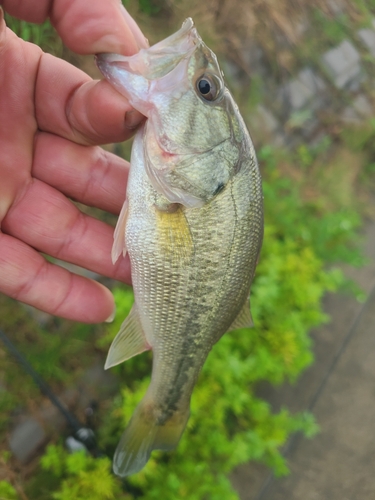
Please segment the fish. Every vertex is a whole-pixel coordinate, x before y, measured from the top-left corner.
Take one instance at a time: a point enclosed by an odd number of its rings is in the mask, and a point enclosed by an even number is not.
[[[96,56],[98,67],[106,79],[147,119],[137,132],[133,142],[126,196],[115,230],[112,257],[113,262],[129,253],[135,302],[133,308],[123,323],[109,350],[105,368],[109,368],[152,348],[153,358],[151,382],[122,436],[113,458],[113,470],[118,476],[125,477],[142,470],[154,449],[169,451],[177,446],[189,418],[192,391],[210,350],[223,334],[234,329],[252,326],[249,295],[262,243],[263,233],[263,201],[261,177],[252,140],[236,104],[226,85],[215,54],[203,42],[192,20],[188,18],[177,32],[160,42],[131,56],[107,53]]]

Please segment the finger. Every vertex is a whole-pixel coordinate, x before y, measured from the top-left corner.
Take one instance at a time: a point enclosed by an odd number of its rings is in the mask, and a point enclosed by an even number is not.
[[[39,69],[35,92],[35,102],[38,125],[41,130],[59,135],[81,144],[102,144],[112,142],[120,142],[126,140],[133,135],[134,129],[143,119],[142,115],[131,113],[132,121],[129,125],[126,121],[126,113],[133,110],[126,99],[122,96],[106,81],[92,81],[88,75],[66,62],[48,54],[43,54],[39,65]]]
[[[97,146],[86,146],[78,145],[60,137],[46,133],[38,133],[35,140],[34,161],[32,176],[54,187],[69,197],[89,206],[93,206],[114,214],[118,214],[124,202],[129,168],[129,163]]]
[[[32,0],[3,0],[2,3],[5,10],[10,14],[30,22],[42,23],[49,15],[52,22],[65,44],[73,51],[83,54],[90,54],[102,52],[114,52],[126,55],[131,55],[138,52],[139,48],[146,46],[145,38],[135,22],[131,23],[127,17],[119,0],[91,0],[89,4],[84,0],[40,0],[36,2]]]
[[[83,214],[77,207],[58,191],[36,179],[28,188],[21,199],[12,205],[2,223],[2,228],[5,233],[17,238],[38,250],[49,255],[91,270],[102,275],[130,283],[130,266],[128,258],[119,260],[116,265],[112,264],[110,255],[113,241],[113,228],[98,220]]]
[[[34,91],[34,83],[42,51],[35,45],[27,44],[16,37],[11,31],[7,30],[0,14],[0,143],[1,161],[0,165],[1,171],[0,194],[0,220],[22,185],[28,181],[32,162],[33,138],[34,134],[37,130],[37,123],[33,117],[34,109],[33,101]]]
[[[111,292],[99,283],[71,273],[64,269],[48,262],[37,252],[22,242],[10,236],[0,233],[0,291],[13,298],[33,306],[46,312],[72,320],[93,323],[104,321],[109,318],[114,309],[114,302]]]
[[[122,2],[120,6],[123,16],[137,43],[140,49],[142,48],[146,48],[146,50],[149,46],[149,44],[148,39],[144,36],[141,30],[135,21],[130,15],[123,5]]]
[[[26,0],[2,0],[1,3],[3,9],[8,13],[13,16],[30,22],[37,23],[42,23],[48,16],[51,1],[49,0],[35,2]]]

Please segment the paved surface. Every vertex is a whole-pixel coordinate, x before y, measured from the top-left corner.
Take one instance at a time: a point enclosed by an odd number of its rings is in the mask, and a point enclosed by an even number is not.
[[[375,222],[367,226],[365,237],[365,252],[371,262],[363,269],[346,269],[347,273],[369,294],[366,304],[360,304],[350,297],[330,295],[326,298],[325,309],[332,317],[331,323],[314,332],[316,362],[303,375],[295,386],[286,385],[276,389],[266,386],[260,389],[262,394],[276,410],[285,405],[295,412],[311,408],[320,427],[320,433],[311,440],[299,437],[293,438],[285,452],[291,471],[291,475],[283,479],[273,479],[265,467],[250,465],[240,466],[233,475],[232,480],[242,500],[375,500]]]

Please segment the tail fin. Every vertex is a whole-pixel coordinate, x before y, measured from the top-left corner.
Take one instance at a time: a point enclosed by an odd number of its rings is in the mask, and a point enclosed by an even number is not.
[[[189,409],[185,412],[175,411],[163,424],[159,424],[156,414],[155,406],[147,402],[142,401],[136,409],[129,423],[122,436],[114,456],[113,465],[113,469],[116,475],[123,477],[128,476],[140,471],[146,464],[153,450],[157,450],[170,451],[176,447],[185,428],[189,415]]]

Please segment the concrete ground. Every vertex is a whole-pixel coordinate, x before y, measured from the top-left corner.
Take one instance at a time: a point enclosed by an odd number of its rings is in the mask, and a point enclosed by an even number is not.
[[[265,467],[250,464],[239,467],[232,476],[232,481],[242,500],[375,500],[375,223],[368,223],[364,237],[365,253],[369,259],[368,265],[360,269],[345,269],[346,273],[355,280],[368,295],[366,303],[361,305],[353,297],[340,295],[328,295],[325,301],[325,309],[333,320],[313,333],[316,362],[302,376],[294,387],[287,384],[280,388],[264,387],[260,389],[263,397],[269,401],[276,411],[284,405],[295,411],[310,409],[314,414],[321,432],[310,440],[294,435],[284,450],[291,472],[287,478],[274,479]]]

